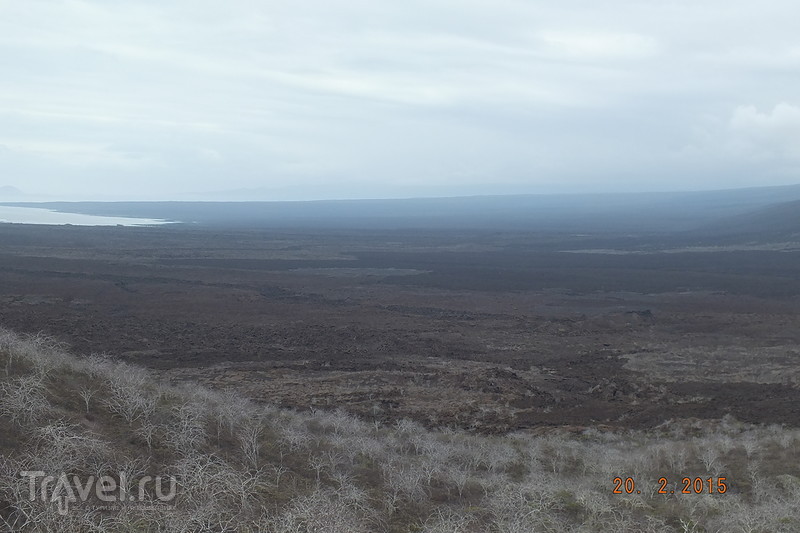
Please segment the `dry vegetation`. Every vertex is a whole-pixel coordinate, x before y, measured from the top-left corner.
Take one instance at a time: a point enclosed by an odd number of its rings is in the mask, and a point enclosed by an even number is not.
[[[237,395],[194,386],[175,387],[159,382],[150,372],[98,355],[75,357],[45,336],[22,336],[0,329],[0,524],[12,531],[125,532],[265,531],[279,533],[322,532],[488,532],[504,533],[541,531],[718,532],[787,532],[800,530],[800,431],[784,427],[746,425],[729,418],[716,421],[674,421],[650,431],[608,432],[597,429],[483,436],[446,428],[432,431],[406,419],[390,426],[366,422],[340,410],[298,412],[250,402]],[[145,501],[123,501],[106,510],[95,500],[73,502],[64,516],[54,502],[29,499],[29,479],[19,473],[39,470],[57,478],[64,472],[70,479],[123,473],[131,492],[145,476],[176,476],[176,499],[164,504],[149,490]],[[681,494],[681,477],[727,478],[726,494]],[[614,494],[612,479],[635,478],[638,494]],[[666,477],[677,494],[658,494],[660,477]]]

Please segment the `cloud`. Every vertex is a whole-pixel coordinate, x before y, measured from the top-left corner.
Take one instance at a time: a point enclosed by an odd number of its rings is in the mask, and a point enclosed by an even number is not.
[[[141,160],[133,155],[118,151],[106,145],[89,143],[53,141],[36,141],[13,139],[0,140],[8,152],[30,158],[44,160],[66,166],[89,167],[108,167],[131,166],[139,164]]]
[[[733,172],[746,155],[755,179],[789,180],[786,163],[797,159],[795,94],[800,94],[800,79],[793,75],[800,57],[795,25],[800,6],[786,0],[754,4],[740,0],[641,2],[568,0],[560,3],[520,0],[410,0],[400,3],[359,0],[306,0],[301,3],[234,0],[224,3],[190,0],[30,0],[3,3],[0,25],[0,63],[4,68],[0,93],[0,141],[10,148],[0,154],[0,174],[24,178],[26,190],[104,191],[127,199],[147,189],[174,199],[188,192],[227,189],[277,190],[291,198],[410,195],[592,190],[657,189],[742,184]]]
[[[730,127],[738,145],[759,157],[783,157],[800,159],[800,107],[783,102],[776,105],[771,111],[761,112],[753,105],[736,107],[730,120]]]
[[[557,31],[546,31],[541,33],[540,37],[547,47],[553,51],[556,55],[587,62],[602,60],[618,60],[641,59],[653,56],[657,50],[656,40],[651,36],[628,33]]]

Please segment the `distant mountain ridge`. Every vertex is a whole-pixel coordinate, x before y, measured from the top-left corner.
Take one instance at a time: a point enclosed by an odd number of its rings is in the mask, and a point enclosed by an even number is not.
[[[481,196],[397,199],[260,202],[10,202],[4,204],[53,209],[58,211],[96,215],[133,217],[172,220],[191,224],[273,228],[297,228],[301,227],[382,229],[423,228],[454,229],[512,229],[516,230],[579,233],[618,232],[677,232],[708,228],[719,230],[718,223],[725,222],[723,226],[733,228],[728,222],[741,220],[743,224],[761,223],[757,211],[791,201],[800,202],[800,185],[722,190],[716,191],[603,194]],[[793,209],[789,205],[787,209],[789,217]]]
[[[734,234],[743,236],[760,237],[770,236],[774,238],[800,239],[800,200],[794,200],[770,205],[733,217],[729,217],[710,225],[708,229],[717,231],[722,234]]]

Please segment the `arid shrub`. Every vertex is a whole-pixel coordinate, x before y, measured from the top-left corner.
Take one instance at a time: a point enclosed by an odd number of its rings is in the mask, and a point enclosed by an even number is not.
[[[0,384],[0,414],[4,415],[20,426],[28,426],[33,425],[47,418],[51,410],[50,404],[46,397],[46,388],[42,375],[27,375]]]

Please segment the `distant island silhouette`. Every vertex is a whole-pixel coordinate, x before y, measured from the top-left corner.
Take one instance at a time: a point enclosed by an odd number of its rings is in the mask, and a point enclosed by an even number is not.
[[[0,196],[19,196],[24,193],[18,188],[10,185],[0,186]]]

